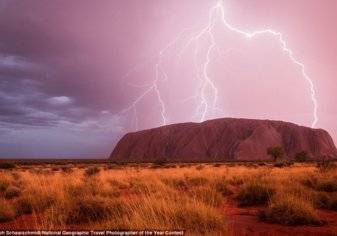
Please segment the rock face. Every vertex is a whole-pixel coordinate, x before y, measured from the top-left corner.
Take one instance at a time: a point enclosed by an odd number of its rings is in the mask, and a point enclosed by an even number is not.
[[[297,152],[306,151],[313,160],[324,156],[333,157],[337,157],[337,150],[330,135],[324,130],[305,127],[290,123],[279,121],[225,118],[219,119],[211,120],[200,123],[186,123],[174,124],[127,134],[120,140],[110,156],[110,160],[118,162],[148,162],[164,160],[166,161],[191,162],[204,161],[208,162],[213,161],[246,160],[265,160],[272,158],[266,154],[267,148],[271,146],[282,146],[286,154],[286,158],[293,159]]]

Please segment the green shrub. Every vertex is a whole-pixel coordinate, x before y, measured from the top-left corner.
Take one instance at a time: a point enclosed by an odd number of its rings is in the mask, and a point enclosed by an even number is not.
[[[236,198],[239,202],[240,207],[241,206],[249,206],[265,204],[271,197],[274,193],[274,189],[263,183],[255,182],[249,182],[241,187],[238,194]]]

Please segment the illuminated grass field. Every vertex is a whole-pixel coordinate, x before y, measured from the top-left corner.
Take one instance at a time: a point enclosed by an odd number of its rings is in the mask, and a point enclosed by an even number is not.
[[[315,163],[298,163],[288,166],[276,167],[271,163],[168,164],[136,164],[120,165],[103,163],[93,164],[69,163],[71,164],[56,164],[18,165],[12,169],[2,169],[0,175],[0,227],[14,229],[131,229],[143,229],[186,230],[186,234],[199,235],[243,235],[247,229],[236,224],[238,222],[246,225],[245,213],[249,218],[247,225],[254,221],[258,230],[258,224],[289,228],[295,225],[298,231],[304,225],[317,232],[321,230],[336,230],[326,219],[326,214],[337,219],[337,172],[333,164],[317,167]]]

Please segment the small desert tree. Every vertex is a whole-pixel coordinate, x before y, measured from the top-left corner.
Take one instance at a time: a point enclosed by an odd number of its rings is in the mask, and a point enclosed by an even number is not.
[[[308,152],[304,151],[302,151],[298,153],[295,155],[295,160],[299,162],[304,162],[308,160],[309,159],[309,155]]]
[[[284,154],[284,150],[283,149],[281,146],[272,146],[267,149],[267,154],[273,157],[274,161],[276,161],[278,159],[282,158]]]

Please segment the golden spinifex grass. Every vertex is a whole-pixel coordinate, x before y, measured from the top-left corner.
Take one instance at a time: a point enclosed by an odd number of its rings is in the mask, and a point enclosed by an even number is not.
[[[336,194],[337,178],[337,170],[331,168],[327,171],[322,171],[313,164],[304,163],[281,168],[265,165],[248,164],[244,165],[233,164],[199,165],[186,164],[168,165],[125,165],[121,166],[104,164],[90,165],[69,165],[59,168],[52,165],[41,165],[27,168],[22,166],[11,170],[1,170],[0,175],[0,222],[15,222],[23,215],[32,219],[25,225],[17,225],[18,230],[23,227],[30,229],[162,229],[186,230],[192,234],[229,234],[232,230],[226,218],[226,202],[232,202],[241,207],[264,205],[264,210],[260,215],[260,220],[267,222],[291,225],[306,224],[320,225],[324,224],[317,213],[317,209],[322,208],[333,210],[337,210],[337,198]]]

